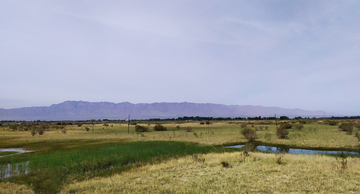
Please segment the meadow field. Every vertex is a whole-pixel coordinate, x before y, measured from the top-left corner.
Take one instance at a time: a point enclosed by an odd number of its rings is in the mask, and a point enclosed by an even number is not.
[[[253,149],[224,149],[226,145],[246,144],[248,140],[241,133],[244,126],[256,132],[256,139],[252,143],[253,147],[260,145],[282,146],[297,148],[329,150],[348,151],[359,151],[358,128],[354,127],[352,134],[338,129],[340,124],[330,125],[328,121],[316,120],[308,120],[299,128],[295,127],[303,121],[289,120],[283,121],[292,125],[286,138],[281,139],[277,138],[275,121],[212,121],[209,125],[194,121],[179,122],[175,121],[158,121],[168,130],[164,131],[154,131],[157,122],[138,121],[137,125],[149,129],[149,132],[135,132],[136,125],[118,122],[76,123],[40,123],[36,126],[24,123],[3,123],[0,128],[0,148],[23,148],[35,152],[11,155],[0,151],[0,174],[4,172],[7,165],[12,164],[12,174],[16,174],[20,166],[26,164],[29,172],[9,177],[0,178],[0,193],[248,193],[290,193],[360,193],[360,159],[358,155],[303,155],[264,153]],[[346,120],[345,122],[356,124],[358,120]]]

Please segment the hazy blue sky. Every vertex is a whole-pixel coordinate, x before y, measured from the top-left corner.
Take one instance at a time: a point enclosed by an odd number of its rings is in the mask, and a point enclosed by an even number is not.
[[[285,108],[300,108],[308,110],[321,110],[348,115],[360,115],[360,1],[304,0],[245,1],[179,0],[143,1],[53,0],[0,0],[0,108],[14,108],[28,106],[45,106],[71,100],[122,102],[127,101],[132,103],[177,102],[219,103],[229,105],[251,105],[274,106]]]

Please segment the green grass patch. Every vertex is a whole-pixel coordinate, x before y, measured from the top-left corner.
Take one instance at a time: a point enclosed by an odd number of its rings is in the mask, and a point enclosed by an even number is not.
[[[148,163],[152,164],[161,162],[170,158],[179,157],[190,154],[201,153],[207,153],[222,150],[220,147],[208,146],[200,146],[194,143],[174,142],[168,141],[164,142],[158,141],[150,141],[146,142],[135,142],[124,144],[117,144],[111,143],[101,147],[79,149],[67,150],[50,150],[40,153],[33,153],[25,155],[16,155],[3,158],[0,158],[0,165],[11,163],[12,164],[25,162],[29,161],[29,168],[31,173],[22,176],[9,178],[10,181],[30,185],[35,192],[57,192],[64,183],[71,178],[75,177],[80,178],[88,173],[100,172],[110,167],[120,168],[129,164],[133,164],[132,166],[140,165]],[[115,173],[115,170],[110,171]]]
[[[14,154],[18,152],[0,152],[0,156],[4,156]]]

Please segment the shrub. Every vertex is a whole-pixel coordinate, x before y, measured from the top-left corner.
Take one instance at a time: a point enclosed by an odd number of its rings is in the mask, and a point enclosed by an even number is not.
[[[204,122],[200,122],[200,125],[204,125],[205,123]]]
[[[356,131],[355,138],[356,136],[359,142],[360,140],[360,134],[357,132]]]
[[[304,127],[303,124],[300,123],[293,126],[298,130],[304,129],[302,128]]]
[[[45,130],[50,128],[47,124],[43,124],[40,126],[41,130],[45,131]],[[40,133],[39,132],[39,134],[40,134]]]
[[[284,164],[283,157],[284,156],[279,155],[281,156],[277,157],[276,162],[279,166],[280,165]]]
[[[270,139],[271,141],[271,134],[267,133],[268,134],[265,134],[264,138],[269,141]]]
[[[177,124],[176,129],[180,129],[180,126],[178,125]]]
[[[154,126],[154,131],[167,131],[167,128],[160,124],[158,124]]]
[[[256,131],[248,127],[247,127],[243,129],[242,128],[241,134],[250,142],[254,141],[256,138]]]
[[[291,129],[292,128],[291,124],[287,123],[281,123],[280,126],[281,127],[285,129]]]
[[[247,126],[247,122],[246,124],[245,122],[241,124],[241,128],[246,128]]]
[[[334,126],[338,124],[336,121],[330,121],[327,123],[331,126]]]
[[[89,127],[85,127],[85,130],[88,131],[91,129]]]
[[[77,126],[80,127],[84,124],[81,123],[77,123]]]
[[[33,127],[31,130],[31,134],[32,136],[36,135],[37,132],[36,131]]]
[[[206,123],[207,125],[212,124],[208,121],[206,121]]]
[[[347,134],[351,135],[353,131],[353,124],[351,123],[341,123],[339,127],[339,130],[346,131],[347,133]]]
[[[298,121],[302,124],[306,124],[306,121],[302,120]]]
[[[202,155],[198,156],[199,155],[193,155],[192,157],[194,161],[199,162],[205,163],[203,162],[205,162],[205,158],[202,157]]]
[[[227,168],[229,168],[229,163],[226,161],[222,161],[221,163],[222,167]]]
[[[43,128],[40,128],[38,131],[39,136],[40,135],[43,135],[45,131]]]
[[[360,129],[360,123],[358,123],[353,126],[356,127],[359,131]]]
[[[288,135],[289,133],[285,125],[280,125],[277,130],[276,134],[279,139],[284,139],[288,138]]]
[[[17,129],[17,125],[15,124],[13,125],[9,125],[9,127],[12,131],[16,131]]]
[[[66,134],[67,130],[66,132],[66,129],[62,129],[62,133],[65,134]]]
[[[192,132],[192,128],[190,127],[186,127],[186,132]]]
[[[149,128],[144,126],[136,125],[135,127],[135,131],[138,133],[144,132],[148,132],[149,130]]]
[[[268,126],[265,126],[265,129],[268,130],[269,129]]]
[[[110,125],[108,123],[104,123],[103,126],[108,127]]]

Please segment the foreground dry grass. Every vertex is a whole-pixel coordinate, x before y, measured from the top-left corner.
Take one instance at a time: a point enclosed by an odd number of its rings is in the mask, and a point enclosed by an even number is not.
[[[346,168],[343,170],[340,161],[333,157],[325,156],[303,155],[282,155],[259,153],[250,153],[250,156],[245,157],[242,153],[237,152],[235,153],[213,153],[201,156],[190,156],[172,160],[156,165],[148,165],[134,169],[128,172],[106,178],[97,178],[90,180],[71,184],[64,187],[61,193],[248,193],[356,193],[360,193],[360,158],[346,158]],[[221,162],[226,160],[230,165],[229,169],[222,167]]]
[[[20,185],[12,183],[4,182],[2,183],[0,183],[0,193],[3,194],[12,194],[14,193],[19,194],[17,193],[26,194],[34,194],[34,192],[26,186],[24,185]]]

